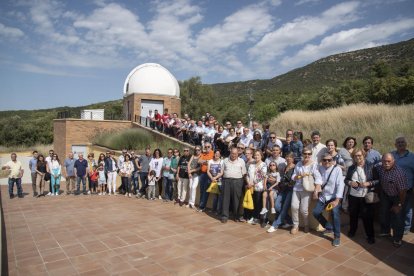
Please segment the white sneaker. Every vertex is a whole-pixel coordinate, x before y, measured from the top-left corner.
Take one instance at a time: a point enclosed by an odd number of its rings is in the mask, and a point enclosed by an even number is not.
[[[259,219],[254,219],[252,225],[255,225],[259,223]]]
[[[102,195],[102,193],[98,193],[98,195]]]
[[[131,193],[130,194],[129,192],[128,197],[131,198]]]
[[[90,189],[87,193],[89,196],[91,193]]]
[[[55,195],[58,196],[59,195],[56,191]]]
[[[129,196],[128,195],[128,193],[125,193],[125,197]]]
[[[51,196],[52,194],[50,191],[47,195],[47,196]]]
[[[275,208],[271,208],[271,214],[276,214],[276,212]]]
[[[106,195],[106,192],[104,192],[103,195]]]
[[[160,201],[162,198],[160,194],[158,198]]]
[[[260,211],[260,215],[263,215],[267,213],[268,212],[267,208],[262,208],[261,213]]]
[[[253,216],[252,218],[251,218],[246,222],[249,224],[253,224],[254,220]]]
[[[52,193],[50,193],[50,196],[54,196],[54,194]]]
[[[278,229],[272,226],[267,230],[267,233],[272,233],[276,231]]]

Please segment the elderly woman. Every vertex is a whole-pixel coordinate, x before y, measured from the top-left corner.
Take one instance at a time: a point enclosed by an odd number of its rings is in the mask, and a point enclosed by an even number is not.
[[[253,188],[254,191],[252,195],[253,199],[253,203],[254,209],[250,211],[250,209],[247,213],[248,219],[249,217],[248,223],[253,224],[258,224],[260,217],[260,212],[262,208],[262,203],[263,193],[266,188],[267,168],[266,163],[262,161],[263,157],[263,154],[261,150],[256,150],[254,153],[254,161],[248,167],[248,188]]]
[[[318,164],[312,160],[312,151],[306,147],[303,152],[303,160],[298,162],[295,167],[294,172],[292,176],[292,180],[296,181],[293,190],[291,206],[291,211],[293,223],[293,227],[291,230],[291,234],[296,234],[299,229],[299,209],[303,218],[304,230],[305,233],[309,232],[309,225],[308,216],[309,202],[312,192],[304,190],[303,181],[304,177],[312,177],[314,180],[314,184],[321,184],[322,180],[321,175],[318,169]]]
[[[336,247],[340,245],[340,201],[343,195],[344,184],[342,170],[339,165],[334,163],[334,158],[329,153],[325,153],[322,160],[322,164],[319,168],[323,183],[315,185],[315,190],[313,196],[318,201],[313,211],[313,215],[325,229],[324,234],[334,233],[334,238],[331,244]],[[326,208],[331,209],[332,223],[327,220],[322,213]]]
[[[357,230],[359,217],[361,217],[363,222],[365,233],[367,237],[367,242],[371,244],[375,243],[374,226],[374,210],[375,204],[366,203],[365,196],[368,191],[372,191],[377,184],[378,186],[379,180],[374,178],[373,171],[373,165],[365,162],[365,152],[361,149],[354,149],[352,153],[352,157],[354,161],[353,165],[349,167],[345,180],[345,184],[350,188],[348,199],[348,207],[350,219],[350,228],[348,234],[349,237],[354,237]]]

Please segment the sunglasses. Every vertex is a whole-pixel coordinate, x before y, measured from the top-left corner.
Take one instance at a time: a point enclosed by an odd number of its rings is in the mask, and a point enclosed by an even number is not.
[[[188,152],[190,150],[187,149],[185,150],[184,151],[184,152]]]
[[[309,156],[313,154],[311,153],[303,153],[303,155]]]
[[[333,160],[331,159],[323,159],[323,162],[331,162]]]
[[[269,137],[272,139],[276,139],[276,137]]]
[[[205,148],[211,148],[211,146],[205,146]]]

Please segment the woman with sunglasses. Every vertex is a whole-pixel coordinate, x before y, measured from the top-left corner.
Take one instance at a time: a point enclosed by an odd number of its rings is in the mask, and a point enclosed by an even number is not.
[[[303,160],[298,162],[295,167],[294,172],[291,179],[295,181],[295,184],[293,190],[291,206],[291,211],[293,223],[293,227],[291,230],[291,234],[296,234],[299,229],[299,210],[302,216],[304,227],[304,232],[307,233],[309,232],[309,226],[308,215],[309,203],[311,196],[312,192],[306,191],[303,186],[303,178],[309,176],[313,177],[315,184],[322,184],[322,179],[320,174],[318,170],[318,164],[312,161],[312,150],[305,148],[303,152]]]
[[[51,164],[50,172],[51,176],[52,196],[54,195],[58,196],[59,194],[60,187],[61,171],[61,165],[58,156],[55,154],[53,154]]]
[[[379,180],[375,179],[373,173],[373,165],[366,162],[365,159],[366,154],[363,150],[358,148],[353,150],[352,157],[354,161],[353,165],[349,167],[345,180],[345,185],[349,187],[348,206],[350,221],[350,228],[348,234],[350,238],[354,237],[358,227],[358,221],[361,216],[363,222],[365,233],[367,237],[367,242],[371,244],[375,243],[374,226],[374,219],[375,204],[369,204],[365,202],[365,194],[379,184]]]
[[[328,153],[324,153],[322,160],[322,166],[319,167],[319,171],[322,177],[323,184],[316,184],[313,196],[314,199],[318,199],[317,203],[313,211],[313,215],[322,226],[326,229],[322,234],[328,234],[333,233],[334,235],[332,245],[336,247],[340,245],[340,227],[341,223],[340,218],[341,215],[340,210],[340,202],[343,196],[344,182],[342,171],[338,164],[335,164],[333,156]],[[329,222],[322,213],[325,209],[329,210],[332,217],[332,222]]]
[[[191,157],[189,162],[188,162],[189,184],[189,195],[190,193],[188,205],[185,207],[190,208],[194,208],[195,204],[196,192],[199,180],[200,168],[199,159],[201,155],[201,148],[200,146],[196,146],[194,155]]]

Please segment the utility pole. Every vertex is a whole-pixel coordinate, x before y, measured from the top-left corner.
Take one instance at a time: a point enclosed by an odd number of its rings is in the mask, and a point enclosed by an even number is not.
[[[249,124],[250,129],[252,127],[252,123],[253,117],[252,111],[254,103],[253,92],[255,91],[250,87],[248,88],[249,98],[249,110],[248,114]],[[253,86],[256,83],[252,83]]]

